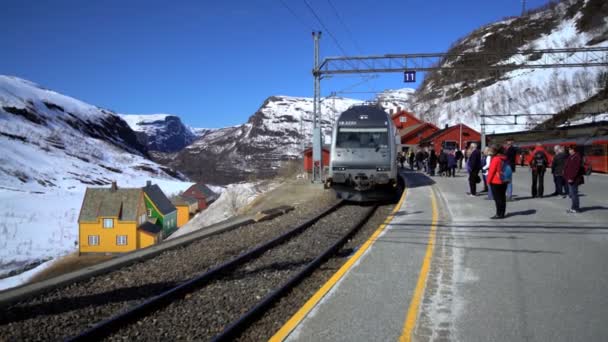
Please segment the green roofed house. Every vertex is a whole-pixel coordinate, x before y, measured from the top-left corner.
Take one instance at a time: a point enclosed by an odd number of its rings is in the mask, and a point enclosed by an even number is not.
[[[156,225],[161,228],[163,239],[167,237],[177,229],[177,209],[165,195],[160,188],[156,184],[152,184],[151,181],[147,181],[146,186],[142,188],[144,194],[145,204],[147,211],[148,220],[156,222]]]

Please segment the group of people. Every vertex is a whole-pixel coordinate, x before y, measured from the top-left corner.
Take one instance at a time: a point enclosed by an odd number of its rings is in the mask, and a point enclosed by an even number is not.
[[[475,144],[471,144],[467,165],[469,189],[468,195],[477,196],[476,185],[483,180],[485,190],[488,194],[488,198],[495,201],[496,213],[491,219],[503,219],[506,214],[506,202],[512,200],[513,182],[511,175],[516,169],[516,161],[517,149],[513,144],[513,140],[508,140],[505,147],[497,144],[485,148],[482,154]],[[558,145],[554,147],[556,153],[551,164],[547,151],[546,151],[539,142],[530,154],[529,165],[532,179],[531,192],[531,198],[544,197],[544,176],[548,168],[551,167],[555,186],[555,191],[548,196],[569,196],[571,200],[571,205],[567,213],[580,213],[580,204],[578,192],[579,186],[584,183],[584,177],[585,171],[582,157],[574,145],[568,146],[568,155],[563,146]],[[478,177],[481,171],[482,178]],[[521,154],[522,161],[525,156]]]
[[[455,177],[456,168],[461,169],[463,159],[466,159],[466,169],[468,173],[468,196],[477,196],[477,184],[484,182],[482,191],[487,193],[488,199],[495,201],[496,213],[490,219],[503,219],[506,215],[506,202],[512,200],[513,194],[513,182],[512,175],[516,170],[516,156],[520,154],[520,166],[524,165],[524,155],[513,143],[513,139],[508,139],[505,146],[496,144],[486,147],[482,152],[475,143],[470,144],[469,148],[463,152],[459,150],[443,150],[437,155],[433,149],[423,148],[410,152],[406,155],[403,151],[399,156],[400,167],[405,167],[405,161],[409,162],[411,170],[416,169],[427,173],[431,176],[435,176],[435,171],[439,165],[439,175]],[[568,146],[567,152],[565,146],[555,145],[554,150],[555,154],[551,163],[548,152],[539,143],[531,153],[528,162],[532,178],[531,193],[532,198],[540,198],[544,196],[544,178],[546,171],[550,166],[556,190],[548,196],[570,197],[571,205],[568,213],[580,213],[580,204],[578,192],[579,186],[584,183],[585,170],[582,157],[574,145]]]
[[[411,171],[415,169],[419,171],[423,170],[431,176],[435,176],[436,172],[439,176],[455,177],[457,168],[462,169],[463,152],[459,151],[444,149],[443,148],[439,154],[436,154],[434,149],[425,148],[421,148],[416,151],[409,151],[408,153],[402,152],[399,155],[399,161],[401,168],[405,168],[405,162],[408,161]]]

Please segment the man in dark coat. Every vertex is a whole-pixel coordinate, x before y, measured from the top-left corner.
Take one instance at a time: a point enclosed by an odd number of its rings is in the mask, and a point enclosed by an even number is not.
[[[418,150],[418,151],[416,154],[417,169],[418,171],[422,168],[422,164],[424,160],[424,156],[422,150]]]
[[[433,176],[435,175],[435,171],[437,164],[438,159],[434,149],[431,149],[431,151],[429,155],[429,160],[428,165],[429,163],[429,175]]]
[[[506,142],[505,153],[505,155],[513,173],[515,172],[516,166],[516,161],[517,149],[518,148],[513,145],[513,140],[512,138],[508,138]],[[508,183],[507,188],[507,200],[511,201],[512,199],[513,185],[513,181],[512,181]]]
[[[575,146],[571,146],[568,148],[569,156],[566,161],[563,174],[564,179],[568,185],[569,193],[571,200],[571,208],[566,212],[571,213],[580,213],[580,205],[579,200],[578,187],[584,183],[584,174],[583,161],[581,155],[576,151]]]
[[[481,154],[475,143],[472,143],[470,146],[471,152],[467,162],[467,168],[469,171],[469,176],[468,180],[469,182],[470,192],[467,194],[471,196],[476,196],[476,185],[479,178],[479,172],[481,169]]]
[[[464,156],[461,150],[459,149],[457,149],[456,153],[455,151],[455,156],[458,166],[459,171],[461,168],[462,170],[462,161],[464,157]]]
[[[554,180],[555,188],[554,192],[551,196],[561,195],[565,197],[567,194],[567,186],[564,180],[563,175],[565,164],[568,157],[564,150],[564,147],[559,145],[554,146],[555,154],[552,164],[552,172]]]

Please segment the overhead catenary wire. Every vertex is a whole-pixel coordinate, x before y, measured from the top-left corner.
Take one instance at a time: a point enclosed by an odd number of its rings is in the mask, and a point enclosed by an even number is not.
[[[284,0],[280,0],[280,1],[285,8],[300,22],[303,26],[312,31],[314,31],[314,28],[310,25],[306,24],[305,20],[298,15],[292,8],[288,6],[286,2]]]
[[[355,39],[354,36],[339,13],[337,9],[330,0],[327,0],[328,4],[329,4],[338,20],[344,28],[353,44],[357,50],[360,54],[363,54],[362,50]]]
[[[337,19],[344,28],[349,37],[358,53],[363,54],[363,52],[359,45],[354,37],[354,36],[346,23],[343,19],[338,10],[331,1],[332,0],[327,0],[328,3]],[[371,68],[371,64],[370,66],[367,61],[364,61],[364,64],[369,68]],[[362,84],[371,80],[371,78],[367,78]],[[372,90],[372,85],[367,84],[368,88]],[[366,77],[361,77],[364,78]]]

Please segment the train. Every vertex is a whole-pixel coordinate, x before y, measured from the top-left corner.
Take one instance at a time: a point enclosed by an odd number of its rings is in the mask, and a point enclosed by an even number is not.
[[[398,198],[403,189],[403,182],[398,173],[397,157],[399,140],[395,125],[386,111],[377,105],[357,105],[351,107],[339,115],[333,129],[330,153],[330,160],[326,182],[326,187],[333,189],[336,193],[338,198],[356,202],[381,201],[389,201]]]
[[[528,165],[532,157],[530,154],[535,147],[536,143],[540,143],[549,154],[549,163],[551,163],[554,155],[554,146],[559,145],[567,147],[575,144],[577,150],[584,158],[586,163],[585,167],[591,169],[587,171],[602,173],[608,173],[608,135],[603,136],[571,138],[551,139],[537,142],[529,141],[523,141],[518,143],[519,152],[516,158],[516,163],[520,165]]]

